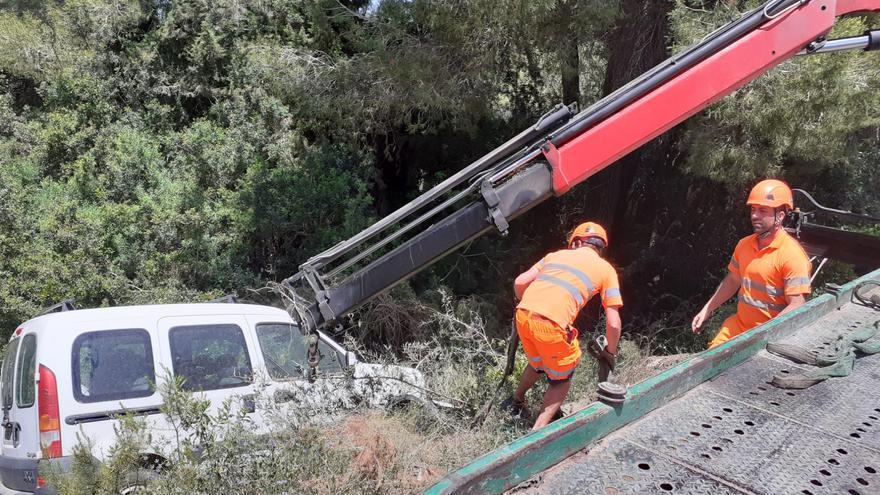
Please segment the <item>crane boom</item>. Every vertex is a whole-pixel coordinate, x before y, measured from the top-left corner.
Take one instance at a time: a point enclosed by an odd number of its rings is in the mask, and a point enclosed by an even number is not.
[[[426,267],[463,244],[491,230],[507,231],[509,221],[554,195],[559,196],[638,147],[795,55],[858,49],[880,50],[880,30],[866,32],[864,36],[828,41],[824,38],[841,15],[866,12],[880,12],[880,0],[770,0],[759,8],[722,27],[688,49],[668,59],[575,116],[571,106],[560,106],[523,132],[405,206],[359,234],[308,260],[285,284],[306,283],[316,297],[295,312],[304,332],[321,328]],[[423,230],[336,282],[334,278],[419,227]]]

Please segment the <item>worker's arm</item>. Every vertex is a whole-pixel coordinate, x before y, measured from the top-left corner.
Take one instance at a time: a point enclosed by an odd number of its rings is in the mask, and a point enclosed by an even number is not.
[[[806,301],[804,294],[800,294],[796,295],[786,295],[785,297],[787,304],[785,308],[778,315],[782,315],[792,311],[804,304]]]
[[[784,294],[787,306],[780,313],[780,315],[788,313],[801,306],[806,302],[806,296],[811,292],[811,264],[808,258],[801,251],[788,257],[783,264],[782,271],[785,288]]]
[[[729,272],[719,285],[714,294],[694,318],[692,322],[692,332],[699,333],[703,324],[713,312],[738,291],[741,284],[741,277],[735,273]]]
[[[607,350],[614,355],[618,355],[618,346],[620,338],[622,326],[619,310],[619,306],[605,307],[606,328]]]
[[[517,276],[514,282],[514,291],[517,300],[521,300],[526,289],[535,279],[539,275],[540,271],[537,266],[533,266],[533,267]]]

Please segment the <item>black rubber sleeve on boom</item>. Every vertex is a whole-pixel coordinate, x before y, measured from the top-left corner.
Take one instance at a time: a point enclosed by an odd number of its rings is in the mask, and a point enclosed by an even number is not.
[[[561,130],[556,132],[550,139],[554,146],[560,147],[658,87],[698,64],[765,23],[767,19],[764,15],[765,10],[771,17],[802,0],[777,0],[769,2],[711,35],[704,41],[695,45],[682,54],[666,60],[619,90],[600,101],[577,116]]]
[[[868,43],[864,51],[869,51],[880,50],[880,30],[870,30],[865,32],[865,35],[868,36]]]
[[[343,315],[390,287],[410,277],[461,245],[495,227],[490,218],[485,201],[476,201],[445,218],[352,275],[335,287],[328,290],[327,297],[330,308],[335,315]],[[549,166],[543,162],[538,162],[516,175],[496,189],[500,202],[498,206],[507,219],[511,219],[523,213],[552,196],[552,178]],[[307,308],[309,314],[302,323],[304,331],[312,330],[311,325],[320,328],[326,324],[316,303]]]
[[[873,269],[880,267],[880,237],[858,232],[845,231],[830,227],[813,224],[802,224],[799,231],[792,229],[785,229],[791,233],[796,235],[805,251],[811,256],[818,256]]]

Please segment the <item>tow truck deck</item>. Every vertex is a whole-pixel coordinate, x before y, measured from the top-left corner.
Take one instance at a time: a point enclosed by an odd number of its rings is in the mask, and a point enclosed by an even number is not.
[[[857,358],[852,375],[829,379],[803,390],[778,389],[770,383],[774,375],[785,374],[808,368],[761,350],[753,357],[604,439],[600,444],[570,458],[535,478],[535,485],[516,493],[730,493],[795,494],[822,493],[878,493],[880,486],[880,400],[880,354]],[[813,348],[828,346],[839,336],[880,319],[880,312],[854,304],[848,304],[803,328],[785,341]]]
[[[767,342],[784,342],[822,351],[856,330],[880,321],[880,311],[853,299],[853,290],[860,282],[880,280],[880,269],[844,286],[838,294],[823,294],[793,313],[778,318],[715,349],[708,350],[656,376],[632,386],[624,404],[614,407],[599,402],[472,462],[431,488],[429,493],[567,493],[625,494],[629,493],[864,494],[880,492],[880,386],[880,354],[859,356],[850,376],[831,378],[803,390],[779,389],[770,383],[774,376],[798,373],[811,368],[768,353],[764,348]]]

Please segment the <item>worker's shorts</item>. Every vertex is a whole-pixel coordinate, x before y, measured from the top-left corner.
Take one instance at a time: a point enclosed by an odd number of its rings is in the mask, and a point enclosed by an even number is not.
[[[708,345],[709,350],[726,342],[732,338],[745,332],[750,329],[742,325],[739,321],[736,314],[733,314],[724,321],[719,332]]]
[[[549,382],[563,382],[569,380],[578,364],[581,356],[576,329],[571,334],[550,320],[524,309],[518,309],[516,313],[516,328],[525,353],[529,360],[529,365],[536,371],[545,373]]]

